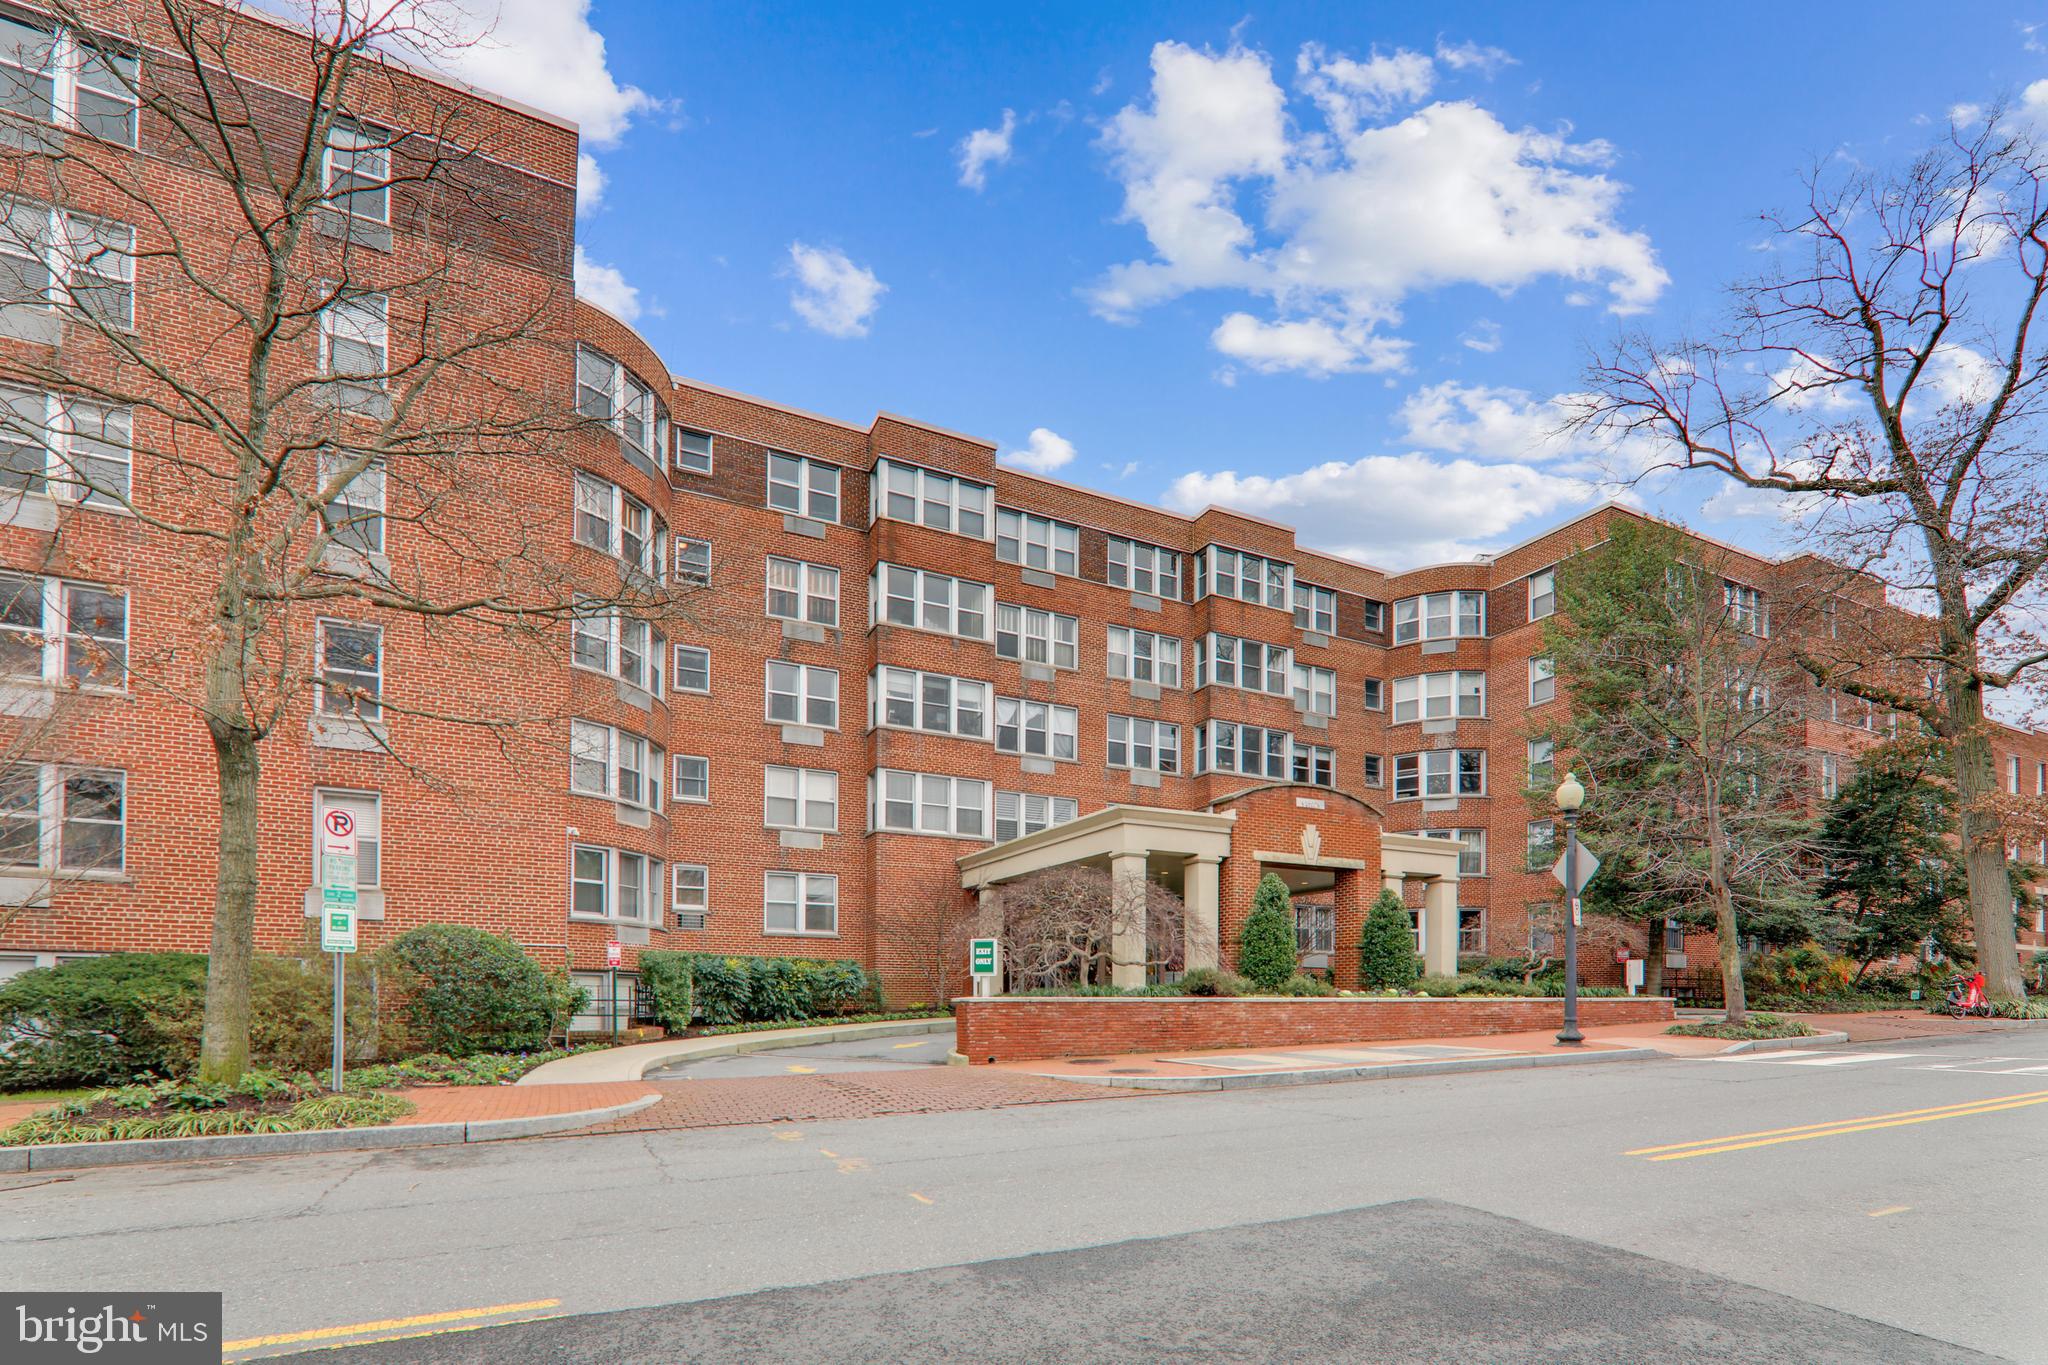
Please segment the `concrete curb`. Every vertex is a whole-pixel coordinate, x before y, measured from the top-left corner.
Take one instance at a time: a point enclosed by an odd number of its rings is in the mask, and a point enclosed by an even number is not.
[[[1165,1077],[1119,1077],[1106,1074],[1059,1074],[1050,1078],[1108,1087],[1165,1091],[1216,1091],[1400,1078],[1405,1076],[1434,1075],[1657,1059],[1669,1055],[1653,1048],[1623,1048],[1576,1054],[1531,1054],[1404,1063],[1385,1063],[1348,1067],[1207,1076]]]
[[[0,1148],[0,1173],[80,1169],[128,1164],[192,1161],[360,1150],[376,1150],[508,1140],[571,1130],[627,1116],[655,1103],[661,1097],[651,1094],[623,1104],[568,1113],[496,1120],[324,1130],[310,1132],[155,1139]]]
[[[544,1064],[517,1080],[517,1085],[627,1081],[640,1081],[647,1073],[678,1061],[742,1054],[827,1043],[942,1032],[953,1027],[953,1018],[949,1016],[928,1019],[887,1021],[679,1039],[583,1054]]]
[[[1722,1049],[1718,1055],[1725,1056],[1749,1053],[1840,1045],[1850,1042],[1850,1034],[1836,1031],[1816,1033],[1802,1037],[1746,1040],[1732,1043]]]

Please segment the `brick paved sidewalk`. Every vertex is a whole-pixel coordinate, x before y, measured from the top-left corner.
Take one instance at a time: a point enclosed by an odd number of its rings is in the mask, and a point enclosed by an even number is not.
[[[422,1086],[397,1091],[417,1106],[416,1114],[396,1121],[402,1125],[449,1123],[536,1117],[608,1108],[656,1093],[656,1087],[639,1081],[550,1085],[534,1087],[504,1086]]]
[[[886,1115],[983,1110],[1029,1104],[1141,1097],[1142,1092],[1068,1082],[994,1069],[954,1067],[819,1075],[655,1082],[649,1086],[663,1095],[659,1102],[625,1118],[578,1131],[577,1135],[875,1117]]]
[[[1917,1009],[1860,1013],[1821,1014],[1813,1013],[1786,1014],[1805,1022],[1817,1031],[1838,1031],[1847,1033],[1852,1042],[1877,1041],[2018,1030],[2030,1027],[2021,1021],[1961,1019],[1930,1014]]]

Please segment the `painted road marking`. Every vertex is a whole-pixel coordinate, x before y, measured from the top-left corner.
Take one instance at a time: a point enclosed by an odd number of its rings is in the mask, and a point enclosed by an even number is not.
[[[221,1348],[223,1353],[315,1341],[328,1341],[336,1338],[374,1332],[389,1332],[507,1314],[533,1312],[560,1306],[560,1299],[548,1299],[365,1322],[352,1325],[276,1334],[223,1342]]]
[[[1698,1140],[1692,1142],[1630,1150],[1622,1155],[1645,1157],[1652,1161],[1663,1162],[1901,1126],[1993,1113],[2048,1103],[2048,1090],[1945,1106]]]
[[[1869,1212],[1866,1217],[1879,1218],[1909,1211],[1910,1206],[1888,1206],[1888,1207]]]
[[[913,1191],[909,1193],[909,1197],[925,1205],[932,1205],[935,1201],[921,1193]]]
[[[894,1044],[892,1049],[899,1050],[909,1048],[917,1048],[931,1045],[931,1040],[916,1041]]]

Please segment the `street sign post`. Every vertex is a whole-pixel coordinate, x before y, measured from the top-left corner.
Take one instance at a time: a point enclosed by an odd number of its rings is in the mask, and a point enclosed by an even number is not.
[[[970,970],[974,992],[977,997],[989,997],[995,994],[999,968],[999,942],[992,938],[979,938],[970,941]]]
[[[359,836],[353,815],[344,809],[329,809],[321,819],[321,896],[320,917],[322,950],[332,954],[333,976],[332,1062],[331,1089],[337,1093],[343,1090],[346,957],[358,949],[357,915],[358,903]]]

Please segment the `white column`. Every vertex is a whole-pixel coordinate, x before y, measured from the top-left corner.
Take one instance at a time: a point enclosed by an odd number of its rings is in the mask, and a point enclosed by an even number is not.
[[[1439,878],[1426,883],[1425,904],[1425,972],[1430,975],[1452,976],[1456,974],[1459,934],[1457,897],[1458,883],[1455,879]]]
[[[1219,962],[1220,908],[1220,857],[1203,856],[1191,858],[1185,863],[1184,928],[1184,969],[1215,968]]]
[[[1121,988],[1142,988],[1146,983],[1146,965],[1147,953],[1145,904],[1146,858],[1143,853],[1119,853],[1110,858],[1113,908],[1111,955],[1112,984]]]
[[[1001,922],[1000,889],[993,885],[982,885],[977,892],[977,911],[973,930],[977,937],[997,937]]]

